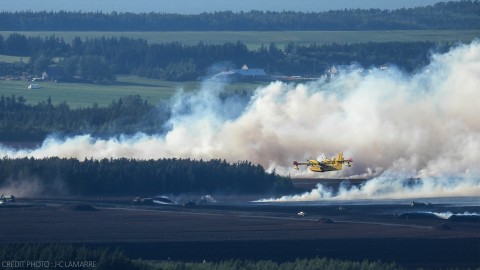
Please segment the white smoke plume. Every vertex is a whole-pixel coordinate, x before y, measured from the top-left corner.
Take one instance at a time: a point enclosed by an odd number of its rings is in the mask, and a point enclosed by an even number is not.
[[[407,178],[401,173],[392,173],[388,171],[386,173],[365,182],[358,186],[348,185],[342,184],[338,190],[334,190],[321,184],[317,184],[316,188],[311,191],[302,194],[285,196],[278,198],[272,198],[259,200],[258,202],[298,202],[327,200],[332,201],[370,200],[431,198],[445,197],[449,198],[456,197],[478,197],[480,194],[480,178],[477,176],[472,177],[468,176],[450,177],[428,177],[420,179]]]
[[[451,212],[424,212],[427,213],[431,213],[435,215],[440,218],[444,219],[448,219],[453,216],[472,216],[472,217],[476,216],[480,217],[480,214],[478,213],[472,213],[468,212],[460,213],[455,214]]]
[[[247,105],[230,102],[226,105],[216,97],[222,86],[217,83],[207,83],[194,94],[179,94],[173,103],[173,116],[169,122],[171,130],[165,134],[153,135],[118,136],[110,139],[101,139],[86,135],[60,139],[50,137],[37,149],[12,150],[4,147],[0,149],[0,154],[11,158],[28,157],[40,158],[54,156],[79,158],[113,158],[126,157],[140,159],[152,159],[168,157],[204,159],[219,158],[234,162],[241,160],[248,160],[285,175],[314,177],[308,170],[294,171],[291,165],[293,160],[333,156],[342,151],[346,157],[353,157],[354,161],[351,167],[338,172],[315,174],[315,177],[356,177],[375,178],[358,190],[351,189],[332,196],[355,198],[366,197],[389,185],[399,185],[397,189],[408,188],[406,184],[390,182],[390,175],[401,175],[403,179],[414,177],[425,179],[422,186],[410,191],[423,194],[448,189],[448,195],[464,194],[458,189],[466,184],[469,195],[479,195],[480,161],[480,42],[474,42],[469,45],[461,45],[444,54],[433,55],[429,65],[412,75],[405,74],[394,68],[386,70],[373,70],[367,73],[357,70],[344,72],[331,81],[323,80],[302,84],[291,84],[276,82],[257,89]],[[380,193],[390,197],[404,196],[406,192],[398,195],[392,186],[392,191]],[[319,197],[328,196],[317,190]],[[389,184],[381,185],[383,180]]]

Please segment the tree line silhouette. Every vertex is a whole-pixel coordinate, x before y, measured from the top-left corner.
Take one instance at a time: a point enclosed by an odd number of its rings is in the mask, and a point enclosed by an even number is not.
[[[73,12],[64,11],[56,12],[34,12],[30,11],[14,12],[0,12],[0,30],[17,31],[267,31],[306,30],[310,31],[327,30],[341,31],[346,30],[390,30],[449,29],[453,30],[480,29],[480,1],[459,1],[443,2],[424,7],[406,8],[394,10],[366,9],[349,9],[320,12],[299,12],[285,11],[281,12],[263,11],[236,12],[227,11],[189,15],[158,13],[145,13],[137,14],[133,13]]]
[[[345,44],[313,44],[305,45],[290,43],[281,48],[272,43],[250,51],[245,44],[239,41],[220,44],[206,44],[201,42],[195,45],[187,45],[176,42],[153,44],[148,44],[146,40],[123,37],[107,37],[82,39],[77,36],[70,44],[53,35],[45,38],[37,37],[27,37],[21,34],[14,33],[5,38],[0,35],[0,54],[23,56],[29,56],[29,63],[18,64],[0,63],[0,75],[19,74],[26,72],[41,74],[49,67],[55,66],[62,71],[63,80],[84,80],[97,83],[113,83],[116,74],[128,74],[164,80],[181,81],[192,81],[221,71],[239,67],[245,64],[266,69],[267,73],[273,75],[290,75],[321,76],[331,65],[348,65],[356,63],[364,67],[378,66],[393,63],[401,69],[412,71],[422,67],[428,63],[432,51],[443,52],[453,45],[449,43],[421,42],[400,42]]]
[[[29,158],[11,159],[5,156],[0,162],[0,186],[8,186],[9,184],[36,179],[36,185],[40,187],[45,194],[66,193],[77,195],[127,195],[144,194],[148,195],[175,194],[187,192],[201,193],[206,192],[247,193],[283,192],[292,190],[292,184],[290,178],[266,172],[262,166],[253,164],[247,161],[241,161],[234,163],[229,163],[224,160],[214,159],[208,161],[187,159],[178,159],[174,158],[153,160],[140,160],[123,158],[117,159],[105,159],[99,160],[86,158],[82,161],[72,158],[61,158],[55,157],[39,159]]]
[[[174,269],[202,270],[207,269],[225,270],[240,269],[284,270],[301,269],[307,270],[318,269],[330,269],[343,270],[358,269],[381,270],[400,270],[404,268],[393,263],[371,262],[366,260],[361,262],[315,257],[311,258],[299,258],[293,261],[280,260],[281,262],[269,260],[252,260],[232,259],[217,261],[202,261],[158,260],[153,260],[147,261],[140,259],[133,259],[128,257],[127,253],[119,249],[112,249],[113,244],[108,247],[95,247],[95,245],[49,244],[17,243],[19,244],[4,244],[0,246],[0,259],[6,269],[31,269],[36,267],[27,266],[27,262],[33,265],[37,262],[43,263],[48,262],[48,267],[41,267],[45,269],[66,268],[75,270],[93,268],[100,270],[141,270]],[[94,267],[71,266],[71,262],[94,262]],[[139,249],[146,249],[150,245],[139,245]],[[60,267],[65,265],[69,267]]]
[[[58,268],[81,269],[93,268],[101,270],[129,270],[154,269],[144,263],[130,259],[119,249],[113,250],[109,248],[96,248],[67,244],[53,244],[13,243],[9,244],[3,243],[0,247],[0,259],[3,263],[2,268],[9,269],[29,269],[36,268],[51,269]]]

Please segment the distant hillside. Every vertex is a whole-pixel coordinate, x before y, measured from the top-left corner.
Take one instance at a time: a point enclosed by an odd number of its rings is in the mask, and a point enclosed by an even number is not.
[[[311,31],[330,30],[334,31],[357,30],[465,30],[480,29],[480,1],[470,1],[442,2],[431,6],[392,10],[370,9],[349,9],[321,12],[295,12],[285,11],[281,12],[263,11],[236,12],[227,11],[189,15],[158,13],[137,13],[69,12],[62,11],[58,12],[35,12],[31,11],[17,12],[0,12],[0,30],[7,31],[167,31],[302,31]]]
[[[400,68],[410,72],[428,64],[430,53],[446,51],[452,46],[452,42],[443,43],[427,42],[391,42],[379,43],[367,42],[359,44],[298,45],[293,42],[285,45],[283,49],[272,43],[252,51],[242,42],[219,44],[206,44],[202,42],[195,45],[184,45],[176,42],[157,44],[148,44],[145,40],[122,37],[86,39],[75,38],[70,45],[63,40],[53,35],[44,39],[24,36],[14,32],[6,38],[0,37],[0,55],[28,56],[31,61],[22,65],[0,63],[0,76],[20,75],[26,73],[41,75],[44,71],[55,71],[49,78],[58,81],[104,83],[110,84],[115,81],[116,75],[125,74],[170,81],[192,81],[247,64],[251,67],[264,68],[269,75],[300,75],[306,77],[320,77],[333,65],[348,65],[355,63],[365,67],[379,66],[393,63]],[[216,63],[225,63],[213,73]]]
[[[48,0],[36,1],[28,0],[0,0],[0,4],[2,10],[15,12],[28,10],[35,11],[82,11],[87,12],[92,11],[113,12],[111,11],[122,12],[145,13],[154,12],[188,14],[199,14],[205,12],[213,12],[230,10],[236,12],[247,12],[252,10],[275,11],[319,12],[331,10],[352,9],[361,8],[365,9],[376,8],[393,10],[394,9],[425,6],[434,4],[443,1],[439,0],[404,0],[400,1],[396,0],[344,0],[340,1],[336,0],[298,0],[294,1],[288,0],[263,1],[253,0],[244,0],[240,1],[230,0],[140,0],[133,1],[129,0],[84,0],[80,1]]]

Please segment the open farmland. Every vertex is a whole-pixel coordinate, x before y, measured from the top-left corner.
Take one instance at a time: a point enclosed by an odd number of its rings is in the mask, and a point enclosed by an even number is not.
[[[189,45],[196,44],[200,42],[211,44],[222,44],[228,42],[233,42],[240,41],[246,44],[249,49],[256,49],[264,45],[274,43],[279,47],[291,42],[302,45],[309,44],[354,43],[377,42],[414,42],[421,41],[456,42],[461,41],[468,42],[480,37],[480,30],[398,30],[396,31],[266,31],[262,32],[254,31],[196,31],[152,32],[91,32],[87,31],[83,32],[73,31],[26,31],[16,32],[23,35],[37,37],[44,37],[53,35],[61,37],[66,41],[70,42],[77,36],[83,39],[89,38],[112,37],[125,37],[143,39],[150,43],[157,43],[178,42]],[[14,31],[0,31],[0,35],[7,36]]]
[[[46,100],[50,97],[54,104],[65,101],[73,108],[90,106],[95,102],[100,106],[104,106],[121,97],[131,95],[139,95],[153,103],[161,99],[170,97],[181,86],[174,83],[143,79],[144,83],[138,80],[134,80],[138,82],[132,82],[126,79],[128,82],[122,81],[122,77],[119,77],[119,83],[112,85],[104,85],[84,83],[66,83],[44,82],[39,82],[41,89],[26,89],[31,82],[27,81],[0,81],[1,94],[7,96],[15,95],[26,97],[27,103],[34,104]]]
[[[181,90],[186,91],[198,90],[202,87],[200,81],[186,82],[174,82],[143,78],[132,76],[118,76],[115,84],[109,85],[82,83],[69,83],[39,82],[41,89],[27,89],[28,85],[32,83],[29,81],[0,80],[0,95],[9,96],[13,95],[17,96],[23,96],[29,104],[36,104],[39,102],[45,101],[50,97],[55,104],[65,101],[71,108],[86,107],[90,107],[94,102],[101,106],[107,106],[113,101],[125,96],[132,95],[139,95],[143,98],[154,104],[163,99],[167,99],[173,96],[176,92]],[[259,84],[247,83],[235,83],[224,87],[228,90],[246,90],[253,91]]]
[[[29,62],[30,57],[13,56],[5,55],[0,55],[0,62],[8,63],[12,63],[25,62],[23,63]]]

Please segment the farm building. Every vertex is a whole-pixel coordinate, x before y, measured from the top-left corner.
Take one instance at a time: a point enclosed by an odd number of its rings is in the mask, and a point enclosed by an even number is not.
[[[48,66],[42,77],[45,81],[46,79],[57,82],[62,81],[67,81],[68,76],[66,75],[61,66]]]
[[[31,84],[26,88],[31,89],[40,89],[41,88],[39,84],[33,83],[35,84]]]
[[[241,81],[245,82],[252,81],[263,81],[268,80],[268,77],[266,73],[263,69],[249,69],[247,65],[242,65],[244,66],[240,69],[231,69],[231,70],[218,73],[213,76],[212,79],[216,80],[227,81]]]

